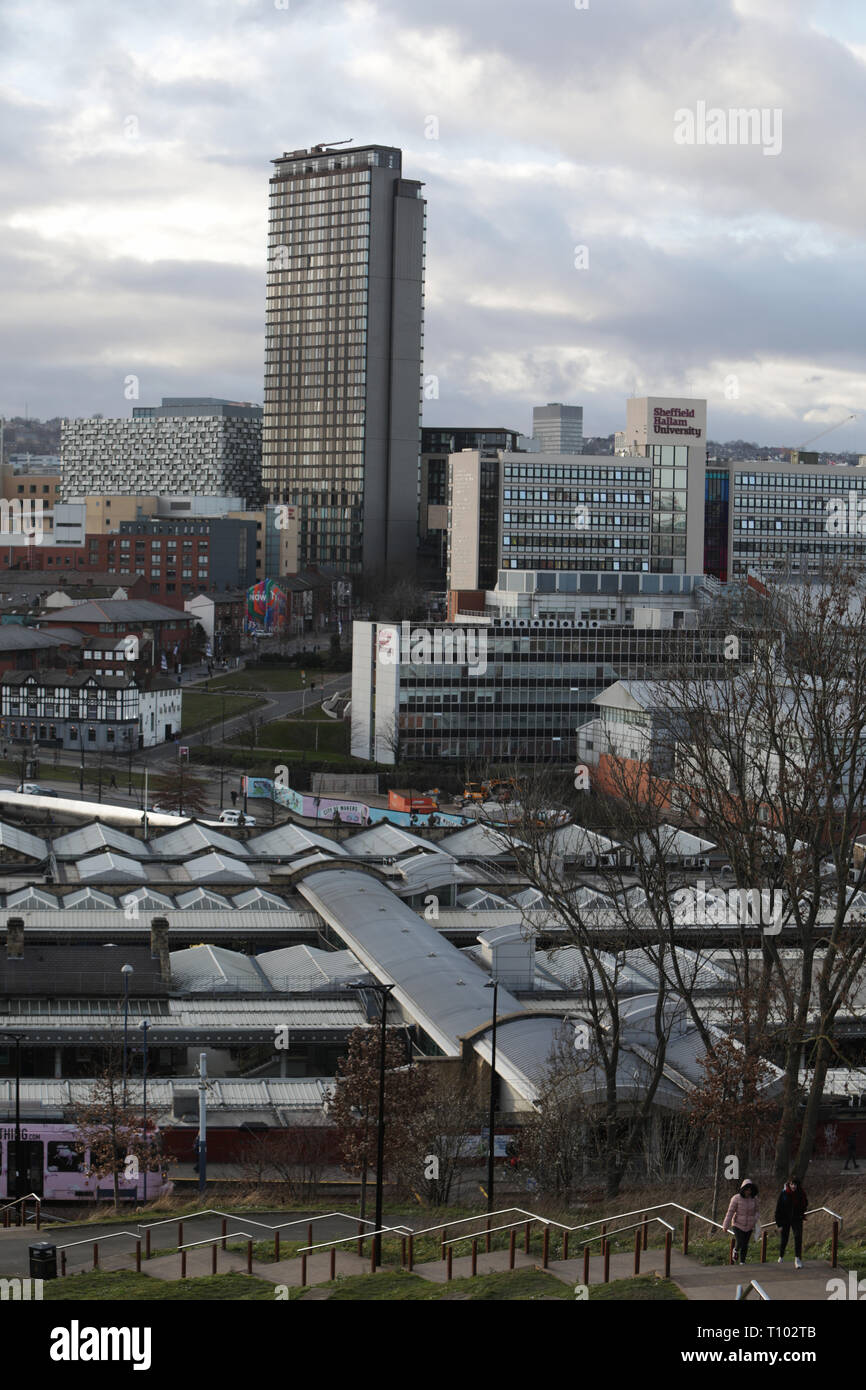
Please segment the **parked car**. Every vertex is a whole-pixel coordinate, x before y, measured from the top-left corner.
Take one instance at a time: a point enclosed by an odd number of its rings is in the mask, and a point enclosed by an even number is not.
[[[219,816],[219,823],[224,825],[237,826],[250,826],[258,824],[255,817],[238,809],[226,809],[221,812]]]
[[[17,785],[16,793],[32,795],[56,797],[58,794],[53,790],[47,788],[37,783],[28,782]]]

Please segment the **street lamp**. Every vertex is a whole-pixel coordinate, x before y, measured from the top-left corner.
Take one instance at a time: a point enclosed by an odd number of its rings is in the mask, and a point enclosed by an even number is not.
[[[1,1033],[0,1037],[11,1039],[15,1042],[15,1134],[15,1167],[14,1198],[16,1199],[23,1195],[21,1189],[21,1143],[20,1120],[20,1045],[24,1035],[8,1033]]]
[[[495,977],[486,983],[485,988],[493,988],[492,1050],[490,1068],[488,1158],[487,1186],[487,1213],[493,1212],[494,1192],[494,1139],[496,1063],[497,1007],[499,980]]]
[[[385,1075],[387,1012],[388,997],[395,986],[375,981],[363,983],[349,982],[347,987],[358,991],[369,990],[379,995],[381,1014],[377,1135],[376,1196],[372,1265],[374,1269],[381,1264],[381,1233],[383,1214],[384,1162],[385,1107]]]
[[[143,1034],[143,1067],[142,1071],[143,1087],[143,1113],[144,1147],[145,1156],[143,1180],[143,1202],[147,1202],[147,1185],[149,1154],[149,1143],[147,1129],[147,1066],[148,1062],[147,1047],[147,1040],[149,1023],[147,1019],[143,1019],[138,1026]]]
[[[129,984],[129,978],[133,972],[133,967],[125,963],[121,968],[124,987],[124,1021],[123,1044],[122,1088],[123,1104],[124,1108],[127,1103],[127,1071],[128,1037]]]

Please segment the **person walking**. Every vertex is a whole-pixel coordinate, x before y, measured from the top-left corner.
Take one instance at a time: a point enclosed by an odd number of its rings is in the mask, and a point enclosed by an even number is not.
[[[791,1230],[794,1236],[795,1268],[799,1269],[803,1268],[802,1255],[802,1245],[803,1223],[808,1206],[808,1198],[797,1177],[790,1176],[777,1199],[774,1221],[780,1232],[780,1250],[778,1264],[783,1262]]]
[[[745,1264],[749,1241],[753,1233],[757,1236],[760,1224],[758,1197],[758,1188],[751,1179],[745,1178],[742,1183],[738,1192],[732,1198],[722,1225],[723,1232],[730,1232],[736,1240],[736,1249],[733,1259],[733,1263]]]
[[[843,1171],[848,1170],[849,1164],[853,1162],[854,1170],[859,1168],[857,1160],[857,1136],[855,1131],[848,1134],[847,1143],[847,1153],[846,1160]]]

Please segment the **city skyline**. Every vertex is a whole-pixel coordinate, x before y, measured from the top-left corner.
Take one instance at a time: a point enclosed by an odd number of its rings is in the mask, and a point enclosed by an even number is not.
[[[654,393],[707,398],[713,437],[795,446],[859,410],[865,374],[856,305],[863,269],[860,194],[846,172],[855,166],[866,30],[852,5],[815,2],[794,15],[777,0],[709,4],[693,16],[676,5],[573,8],[543,3],[530,35],[521,8],[346,4],[325,10],[299,1],[288,10],[241,3],[202,7],[181,4],[155,26],[153,5],[119,12],[93,0],[85,53],[71,15],[52,3],[23,19],[7,14],[6,189],[2,263],[9,290],[2,414],[122,416],[134,401],[123,392],[136,377],[141,403],[165,395],[208,394],[263,401],[267,197],[263,182],[274,152],[340,138],[402,147],[405,165],[423,185],[429,211],[425,354],[424,424],[491,419],[528,432],[532,405],[551,400],[583,404],[586,437],[613,432],[623,396]],[[749,106],[780,115],[779,150],[678,143],[676,112],[699,112]],[[839,427],[827,441],[840,450],[864,451],[863,419]]]

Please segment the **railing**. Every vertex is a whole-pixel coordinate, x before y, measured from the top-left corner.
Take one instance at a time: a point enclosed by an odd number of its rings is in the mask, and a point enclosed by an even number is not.
[[[822,1212],[827,1214],[833,1218],[831,1233],[831,1268],[838,1268],[838,1253],[839,1237],[843,1223],[843,1217],[825,1206],[810,1208],[804,1213],[804,1217]],[[775,1221],[762,1223],[761,1229],[760,1263],[767,1263],[767,1248],[768,1234],[775,1226]],[[734,1244],[732,1239],[731,1246],[731,1260],[732,1262]]]
[[[80,1246],[92,1244],[93,1251],[92,1262],[92,1269],[97,1270],[99,1266],[99,1244],[105,1241],[126,1236],[136,1241],[136,1273],[141,1271],[141,1240],[136,1232],[126,1231],[119,1231],[100,1236],[67,1243],[56,1247],[60,1255],[60,1272],[62,1277],[66,1276],[66,1250]]]
[[[17,1226],[27,1225],[26,1203],[32,1199],[35,1203],[35,1225],[37,1230],[41,1229],[41,1211],[42,1199],[36,1194],[32,1192],[4,1205],[0,1210],[3,1217],[3,1227],[8,1229],[11,1223],[10,1218],[10,1211],[16,1207],[20,1207]]]
[[[754,1291],[764,1301],[771,1301],[770,1297],[757,1281],[752,1280],[747,1286],[737,1285],[736,1295],[735,1297],[736,1301],[746,1300]]]
[[[358,1229],[354,1235],[343,1238],[347,1240],[357,1240],[359,1256],[362,1252],[363,1240],[375,1235],[375,1231],[362,1231],[363,1226],[374,1226],[373,1222],[341,1212],[331,1212],[308,1218],[300,1218],[275,1225],[257,1221],[245,1216],[245,1223],[254,1225],[261,1229],[274,1235],[274,1258],[277,1262],[280,1257],[280,1233],[293,1226],[307,1224],[307,1247],[312,1247],[314,1223],[322,1221],[340,1219],[356,1223]],[[222,1221],[222,1230],[220,1236],[213,1238],[221,1241],[222,1249],[226,1250],[226,1241],[229,1237],[226,1229],[228,1221],[238,1219],[232,1215],[216,1209],[204,1209],[178,1217],[168,1217],[152,1223],[138,1224],[138,1232],[145,1232],[145,1259],[151,1258],[151,1231],[162,1226],[177,1223],[178,1230],[177,1248],[181,1249],[183,1245],[183,1227],[185,1222],[205,1216],[219,1217]]]

